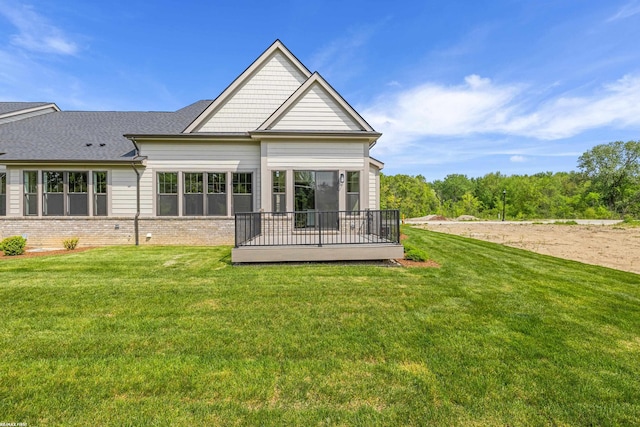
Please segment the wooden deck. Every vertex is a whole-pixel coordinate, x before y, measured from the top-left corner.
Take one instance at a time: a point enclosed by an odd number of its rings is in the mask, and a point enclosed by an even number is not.
[[[232,263],[239,263],[294,262],[351,261],[395,259],[403,258],[404,250],[401,244],[390,243],[384,244],[379,243],[371,244],[364,244],[350,244],[315,246],[311,245],[265,246],[245,246],[232,249]]]
[[[236,246],[232,251],[232,262],[238,263],[338,261],[377,260],[402,258],[404,254],[403,246],[399,242],[399,215],[397,211],[367,211],[352,212],[290,212],[281,214],[265,213],[236,214]]]

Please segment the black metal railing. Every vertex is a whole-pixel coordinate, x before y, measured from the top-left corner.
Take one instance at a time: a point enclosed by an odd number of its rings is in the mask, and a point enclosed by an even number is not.
[[[276,213],[272,212],[240,213],[235,214],[235,246],[265,246],[310,245],[316,246],[331,245],[360,244],[379,244],[400,243],[400,223],[399,210],[365,210],[363,211],[313,211]]]

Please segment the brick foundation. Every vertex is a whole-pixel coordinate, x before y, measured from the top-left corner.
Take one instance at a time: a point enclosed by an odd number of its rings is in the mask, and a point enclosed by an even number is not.
[[[73,237],[79,237],[79,246],[130,245],[135,244],[134,221],[133,217],[117,217],[99,218],[95,217],[73,218],[19,218],[5,217],[0,220],[0,238],[23,234],[27,239],[27,246],[33,247],[62,248],[62,240]],[[234,220],[226,218],[139,218],[139,245],[145,245],[234,245]]]

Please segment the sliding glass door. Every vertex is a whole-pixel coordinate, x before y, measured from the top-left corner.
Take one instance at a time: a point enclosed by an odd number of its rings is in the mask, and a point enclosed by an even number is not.
[[[294,176],[294,206],[296,213],[295,224],[297,228],[316,227],[320,226],[324,229],[337,229],[338,225],[339,194],[338,171],[295,171]],[[332,212],[328,214],[326,213],[319,214],[319,212]]]

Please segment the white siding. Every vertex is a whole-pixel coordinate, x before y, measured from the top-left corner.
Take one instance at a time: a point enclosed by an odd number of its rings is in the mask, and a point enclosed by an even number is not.
[[[17,169],[9,169],[7,172],[7,216],[21,216],[22,214],[20,207],[21,205],[22,190],[21,181],[21,170]]]
[[[244,132],[258,128],[281,104],[299,88],[306,78],[282,53],[278,52],[267,61],[240,89],[227,100],[201,128],[199,132]]]
[[[379,169],[373,165],[369,165],[369,187],[368,191],[369,195],[369,209],[380,209],[379,198]]]
[[[269,169],[286,169],[290,168],[301,170],[340,170],[344,169],[361,170],[365,168],[363,153],[363,143],[359,142],[300,142],[269,142],[267,148],[267,165]]]
[[[259,143],[227,142],[201,143],[192,143],[179,142],[175,143],[140,143],[140,154],[147,157],[147,168],[173,168],[178,170],[187,169],[195,170],[204,167],[225,168],[229,170],[247,169],[258,168],[260,164],[260,148]]]
[[[141,214],[147,216],[153,215],[155,195],[154,176],[157,171],[188,172],[252,172],[254,176],[254,210],[260,210],[260,143],[223,142],[209,143],[181,143],[141,143],[141,154],[148,157],[146,168],[141,178]],[[231,188],[231,182],[227,184]]]
[[[348,115],[329,93],[316,82],[292,108],[271,128],[275,130],[305,130],[328,131],[354,131],[361,130],[360,126]]]
[[[111,191],[110,195],[111,205],[111,210],[110,215],[115,216],[128,215],[135,215],[136,211],[136,174],[130,166],[128,169],[115,169],[111,171]]]
[[[138,171],[141,173],[140,186],[140,211],[142,216],[152,216],[153,214],[154,197],[153,178],[153,171],[147,168],[147,169]]]

